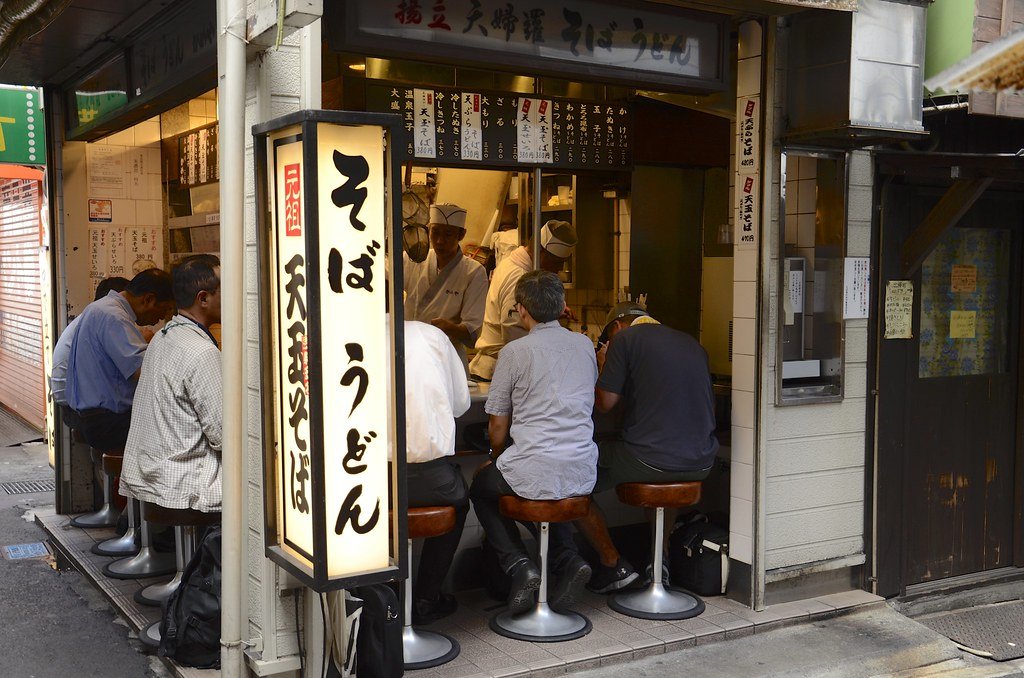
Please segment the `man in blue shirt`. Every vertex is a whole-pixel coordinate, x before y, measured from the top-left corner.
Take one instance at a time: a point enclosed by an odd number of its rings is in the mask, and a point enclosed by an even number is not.
[[[175,307],[170,273],[153,267],[136,275],[123,292],[111,292],[105,297],[88,305],[81,317],[71,347],[67,368],[66,395],[68,404],[79,416],[81,434],[92,447],[104,450],[124,450],[130,424],[132,403],[147,344],[138,326],[151,325],[170,315]]]

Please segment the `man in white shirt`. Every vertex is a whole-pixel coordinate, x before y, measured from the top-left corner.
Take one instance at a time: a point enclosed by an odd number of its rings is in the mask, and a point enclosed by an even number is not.
[[[220,267],[217,257],[210,255],[194,255],[183,260],[173,271],[173,290],[178,312],[155,336],[146,352],[136,393],[122,469],[120,493],[170,509],[190,509],[210,513],[221,512],[222,389],[220,349],[209,328],[221,320]]]
[[[470,397],[462,363],[452,344],[441,330],[421,322],[407,321],[404,325],[405,347],[405,391],[408,506],[412,507],[453,506],[456,511],[456,526],[452,532],[425,540],[419,562],[417,579],[413,588],[416,598],[413,602],[413,620],[415,624],[426,624],[455,612],[456,598],[440,591],[460,541],[469,504],[466,485],[459,467],[450,460],[455,448],[456,419],[469,409]]]
[[[466,232],[466,210],[454,204],[435,204],[430,207],[429,237],[431,248],[423,262],[417,263],[406,254],[404,260],[405,318],[428,323],[440,329],[447,335],[458,352],[462,363],[466,362],[465,348],[474,345],[483,321],[484,300],[487,293],[487,275],[483,266],[463,254],[460,244]]]
[[[486,298],[482,328],[476,344],[477,354],[469,366],[469,373],[475,378],[482,381],[491,381],[500,349],[509,342],[527,334],[515,309],[515,289],[520,278],[534,268],[531,238],[526,245],[518,247],[504,257],[494,270]],[[550,220],[542,227],[539,269],[557,274],[566,259],[570,257],[577,243],[576,229],[569,223],[564,221]]]

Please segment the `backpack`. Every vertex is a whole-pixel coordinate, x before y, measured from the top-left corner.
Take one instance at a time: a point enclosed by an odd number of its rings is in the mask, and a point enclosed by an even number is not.
[[[392,588],[385,584],[377,584],[353,588],[353,595],[362,600],[362,608],[357,629],[355,675],[359,678],[397,678],[402,676],[404,671],[403,622],[398,597]]]
[[[671,583],[701,596],[723,595],[726,591],[729,569],[728,546],[729,535],[728,531],[710,521],[707,515],[696,511],[678,518],[669,540],[669,562]]]
[[[181,583],[172,595],[163,602],[160,630],[161,638],[158,654],[164,657],[168,657],[183,665],[199,668],[220,668],[221,604],[221,530],[219,526],[208,531],[200,546],[187,565],[183,573]]]

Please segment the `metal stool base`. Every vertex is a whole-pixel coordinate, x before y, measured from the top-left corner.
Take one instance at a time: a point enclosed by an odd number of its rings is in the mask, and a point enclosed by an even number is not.
[[[660,583],[653,583],[644,590],[619,593],[609,598],[608,604],[610,608],[624,615],[648,620],[680,620],[696,617],[705,611],[705,603],[700,598],[682,591],[666,587]]]
[[[147,626],[139,632],[138,639],[146,646],[150,648],[158,648],[161,640],[160,627],[160,621],[156,621]]]
[[[498,613],[490,619],[489,625],[492,630],[500,635],[517,640],[536,642],[557,642],[573,640],[587,635],[593,628],[589,619],[576,612],[556,612],[546,603],[538,603],[534,608],[526,612],[515,615],[508,610]]]
[[[116,526],[121,514],[112,504],[105,504],[102,508],[95,512],[81,515],[72,519],[70,523],[73,527],[80,528],[99,528],[112,527]]]
[[[175,592],[180,585],[182,573],[177,571],[174,577],[169,581],[150,585],[142,589],[136,591],[132,598],[138,603],[147,606],[158,607]]]
[[[457,641],[447,635],[430,631],[422,631],[407,625],[403,631],[404,670],[414,670],[430,668],[447,663],[456,658],[460,652],[460,647]]]
[[[114,561],[104,566],[103,574],[108,577],[116,579],[133,579],[173,575],[176,571],[176,566],[173,554],[164,554],[156,553],[150,546],[140,550],[139,554],[131,558],[125,558]]]
[[[102,556],[118,557],[131,556],[135,555],[139,552],[140,548],[135,542],[136,538],[136,529],[129,527],[123,536],[112,538],[96,544],[90,549],[92,553]]]

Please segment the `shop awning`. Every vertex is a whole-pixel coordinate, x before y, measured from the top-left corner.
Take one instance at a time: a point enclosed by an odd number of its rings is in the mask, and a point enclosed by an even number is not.
[[[980,91],[987,92],[1008,92],[1024,90],[1024,29],[1018,29],[985,46],[970,56],[926,81],[924,87],[933,92],[941,91],[950,92]]]

